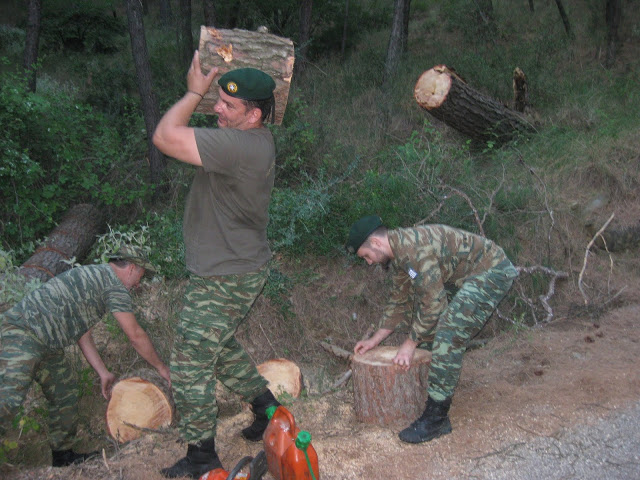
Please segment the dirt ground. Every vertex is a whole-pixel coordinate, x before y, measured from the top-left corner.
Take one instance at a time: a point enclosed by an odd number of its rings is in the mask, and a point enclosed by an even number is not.
[[[318,365],[301,362],[309,395],[288,404],[299,426],[312,433],[323,479],[380,478],[412,479],[417,478],[444,479],[456,476],[467,477],[484,457],[497,454],[509,446],[544,436],[553,436],[564,429],[592,423],[619,409],[623,409],[640,399],[640,331],[638,324],[640,311],[637,255],[628,252],[624,257],[626,268],[608,282],[612,292],[622,292],[607,311],[595,311],[577,308],[583,300],[574,292],[575,303],[557,307],[552,323],[536,328],[514,327],[492,338],[483,346],[468,351],[450,413],[453,429],[451,434],[421,445],[408,445],[399,441],[397,434],[405,425],[379,427],[358,423],[354,416],[351,382],[330,393],[319,394]],[[120,447],[107,446],[104,456],[79,465],[60,469],[45,466],[5,468],[1,477],[10,480],[44,479],[145,480],[163,479],[158,469],[170,465],[184,454],[186,447],[179,443],[174,429],[159,433],[151,433]],[[240,437],[239,430],[251,421],[251,414],[247,406],[227,394],[220,397],[221,411],[217,444],[224,465],[229,471],[245,455],[255,456],[262,448],[261,443],[250,443]],[[334,267],[332,274],[319,268],[311,284],[323,302],[337,292],[324,292],[322,286],[345,289],[329,275],[345,276]],[[346,266],[355,273],[353,289],[363,278],[384,283],[384,275],[359,266]],[[340,360],[335,363],[333,378],[348,368],[348,364]],[[595,259],[592,269],[607,268],[608,256],[601,255],[600,266]],[[255,346],[248,345],[247,349],[259,358],[270,354],[257,352]],[[263,304],[256,307],[259,315],[269,309]],[[283,351],[271,343],[272,355]],[[378,309],[379,305],[374,302],[366,308]],[[304,305],[296,305],[297,310],[305,310]],[[256,345],[265,342],[256,338]]]

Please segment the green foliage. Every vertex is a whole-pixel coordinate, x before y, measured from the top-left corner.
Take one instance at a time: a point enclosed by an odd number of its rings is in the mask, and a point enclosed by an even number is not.
[[[276,306],[282,318],[286,320],[295,317],[290,298],[290,293],[294,283],[292,279],[278,269],[277,264],[271,264],[268,278],[263,291],[263,295],[270,301],[272,305]]]
[[[93,258],[94,263],[108,263],[110,255],[117,253],[123,246],[133,246],[142,249],[145,255],[149,256],[151,249],[149,233],[149,229],[147,225],[135,225],[131,226],[125,225],[118,226],[114,230],[109,224],[108,232],[98,237],[92,248],[89,258]]]
[[[185,250],[182,232],[182,210],[172,209],[168,209],[161,213],[151,213],[147,215],[147,223],[149,230],[151,249],[149,255],[151,262],[159,269],[159,273],[165,277],[170,278],[186,278],[189,273],[186,269],[185,264]]]
[[[0,249],[0,305],[4,305],[11,306],[19,302],[23,297],[41,286],[41,281],[35,278],[28,280],[22,275],[18,273],[19,266],[16,265],[14,252]]]

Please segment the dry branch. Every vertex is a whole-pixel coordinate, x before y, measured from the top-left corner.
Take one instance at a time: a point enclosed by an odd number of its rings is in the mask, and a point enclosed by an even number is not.
[[[546,295],[539,295],[538,298],[547,313],[544,323],[550,322],[554,316],[553,310],[549,303],[551,298],[555,293],[555,284],[558,279],[564,279],[568,278],[568,273],[560,271],[556,271],[547,267],[539,266],[533,266],[529,267],[516,267],[516,270],[520,273],[524,272],[530,274],[537,272],[543,273],[552,277],[549,283]]]
[[[583,277],[586,269],[588,256],[591,248],[594,244],[598,236],[601,236],[604,242],[604,237],[602,237],[602,234],[613,219],[616,213],[612,213],[608,220],[605,223],[596,233],[591,240],[587,246],[585,250],[583,265],[582,269],[579,275],[578,284],[579,289],[583,298],[585,305],[588,305],[588,298],[583,288],[582,283]]]
[[[353,353],[335,345],[329,343],[325,341],[321,341],[320,344],[322,348],[331,353],[339,358],[347,360],[351,360]]]

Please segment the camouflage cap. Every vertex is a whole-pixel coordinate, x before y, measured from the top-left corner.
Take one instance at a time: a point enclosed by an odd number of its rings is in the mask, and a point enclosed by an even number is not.
[[[157,271],[156,267],[151,263],[141,247],[139,247],[128,245],[126,245],[119,248],[119,250],[108,257],[109,261],[116,261],[120,260],[135,264],[145,269],[146,272],[153,273]]]
[[[260,70],[253,68],[243,68],[230,71],[221,76],[218,83],[225,93],[233,97],[242,99],[255,101],[260,100],[266,100],[272,97],[276,84],[272,77]]]
[[[381,218],[377,215],[370,215],[361,218],[352,225],[347,242],[345,246],[349,253],[356,253],[360,247],[373,232],[378,228],[383,225]]]

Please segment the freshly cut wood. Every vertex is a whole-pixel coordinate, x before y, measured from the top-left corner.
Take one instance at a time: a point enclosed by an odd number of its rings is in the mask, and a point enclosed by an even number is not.
[[[267,361],[257,366],[258,371],[269,383],[268,387],[275,396],[285,393],[295,398],[299,397],[303,388],[303,381],[300,369],[294,362],[283,358],[280,358]]]
[[[49,234],[43,244],[37,248],[33,255],[20,267],[19,272],[28,279],[36,278],[43,282],[71,268],[70,264],[65,262],[75,257],[76,261],[81,261],[88,252],[95,241],[97,235],[102,231],[104,224],[102,213],[98,208],[90,204],[78,204],[69,210],[62,219],[58,226]]]
[[[417,81],[414,90],[414,97],[419,105],[441,121],[471,138],[485,142],[492,141],[503,143],[513,139],[518,135],[533,132],[535,127],[521,114],[508,108],[501,103],[479,92],[471,87],[456,74],[454,70],[444,65],[438,65],[424,72]]]
[[[410,422],[414,420],[423,412],[427,396],[427,378],[431,355],[428,351],[416,348],[411,368],[406,372],[391,362],[398,352],[398,347],[383,346],[372,349],[361,355],[354,355],[352,361],[354,400],[354,407],[356,419],[361,422],[370,424],[385,425]]]
[[[210,71],[214,67],[218,67],[220,75],[234,69],[250,67],[259,69],[272,76],[276,84],[274,93],[276,106],[274,123],[281,124],[287,103],[295,59],[293,42],[288,39],[264,32],[255,32],[239,29],[218,29],[201,25],[199,48],[201,65],[204,73]],[[207,114],[215,114],[213,109],[218,98],[218,84],[215,80],[195,111]]]
[[[138,438],[146,432],[170,426],[173,421],[175,408],[168,384],[156,371],[148,369],[141,369],[118,381],[113,387],[106,411],[106,420],[107,430],[110,436],[120,443],[124,443]]]

